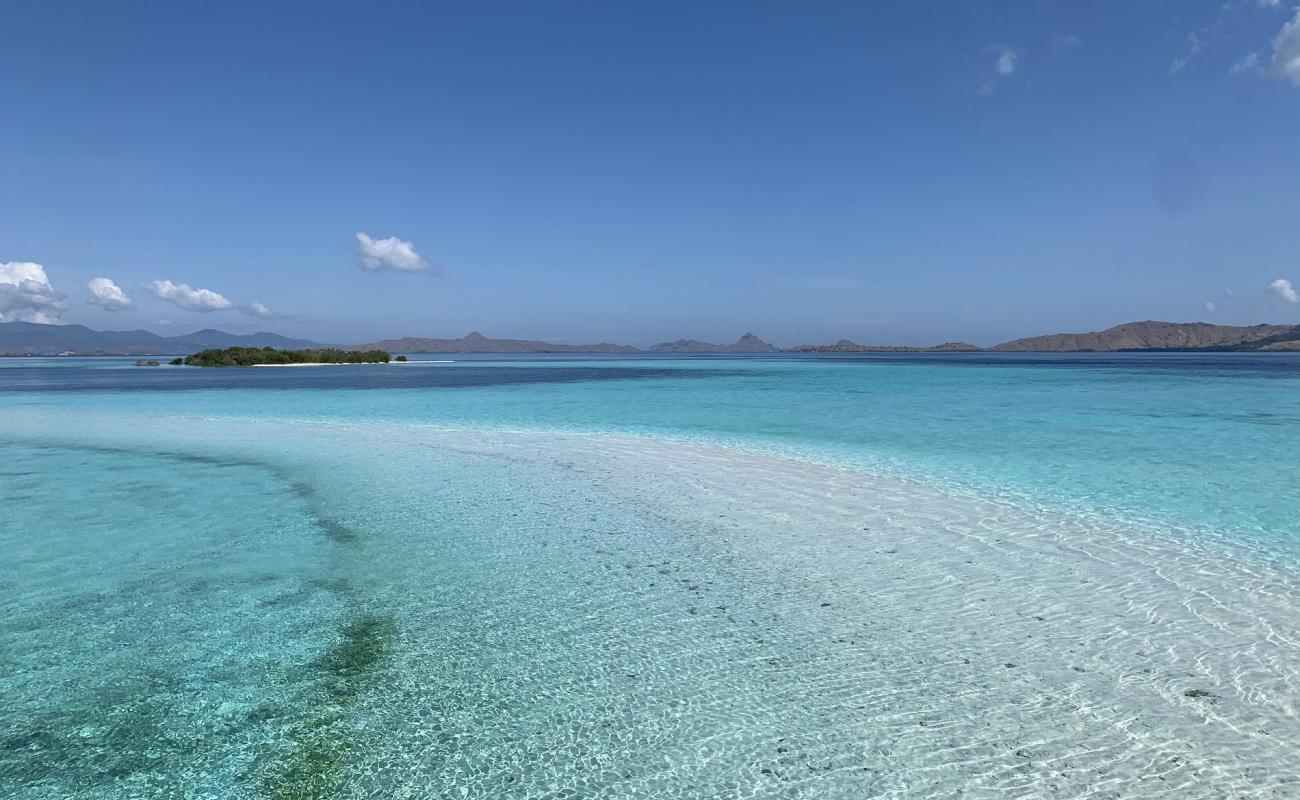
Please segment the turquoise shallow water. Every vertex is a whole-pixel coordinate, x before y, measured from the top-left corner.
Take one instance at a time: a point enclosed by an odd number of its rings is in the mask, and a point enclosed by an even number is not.
[[[1067,504],[1077,510],[1160,518],[1165,523],[1284,538],[1295,534],[1292,460],[1300,439],[1300,357],[1286,354],[1130,354],[1114,356],[886,358],[877,360],[817,359],[533,361],[483,360],[404,368],[441,371],[437,381],[360,390],[371,378],[352,368],[323,387],[296,388],[300,378],[247,379],[234,389],[175,391],[96,391],[60,392],[61,381],[52,383],[53,394],[6,396],[8,406],[71,404],[74,408],[127,409],[140,413],[456,426],[603,431],[719,441],[784,450],[824,461],[882,470],[1036,503]],[[90,365],[138,379],[125,360],[103,359]],[[88,368],[86,359],[52,359],[42,362],[80,371]],[[8,364],[19,369],[34,359],[10,359]],[[175,389],[179,384],[159,381],[156,388]]]
[[[140,369],[114,359],[15,359],[0,361],[0,545],[9,556],[0,584],[5,712],[0,722],[0,793],[7,797],[696,797],[981,795],[1146,796],[1230,786],[1244,796],[1287,796],[1295,726],[1297,510],[1294,458],[1300,444],[1300,357],[1151,355],[1102,358],[460,360],[453,364],[248,370]]]

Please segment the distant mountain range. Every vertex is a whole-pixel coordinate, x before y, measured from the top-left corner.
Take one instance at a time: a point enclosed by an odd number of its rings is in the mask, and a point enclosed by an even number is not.
[[[1300,326],[1284,325],[1224,326],[1201,323],[1178,323],[1146,321],[1123,324],[1100,332],[1057,334],[1017,339],[987,349],[1002,352],[1228,351],[1300,351]],[[167,338],[147,331],[95,331],[80,325],[50,325],[14,322],[0,324],[0,355],[183,355],[209,348],[244,347],[268,347],[298,349],[323,347],[321,343],[264,332],[240,336],[210,329]],[[574,345],[517,339],[492,339],[475,332],[458,339],[404,338],[383,340],[346,347],[353,350],[380,349],[395,353],[593,353],[626,354],[643,352],[669,354],[712,353],[734,354],[904,352],[983,352],[981,348],[961,342],[922,347],[860,345],[846,339],[829,345],[802,345],[782,350],[748,332],[732,344],[717,344],[688,339],[656,344],[645,351],[629,346],[605,343]]]
[[[1071,334],[1056,334],[1018,339],[994,346],[990,350],[1005,352],[1108,352],[1154,350],[1227,351],[1254,350],[1259,351],[1300,350],[1300,326],[1280,325],[1226,326],[1203,323],[1177,323],[1154,321],[1144,321],[1123,324],[1098,332]]]
[[[230,334],[210,328],[185,335],[165,337],[144,330],[124,331],[96,331],[81,325],[52,325],[18,322],[0,323],[0,354],[15,355],[56,355],[65,353],[79,355],[186,355],[206,348],[245,347],[271,347],[293,349],[320,347],[320,343],[264,332],[245,335]]]
[[[424,354],[429,353],[635,353],[640,351],[634,347],[604,343],[588,345],[562,345],[530,340],[504,339],[490,339],[476,331],[458,339],[444,339],[409,337],[376,341],[353,346],[347,349],[382,349],[394,353]]]
[[[879,352],[955,352],[982,351],[978,346],[962,342],[950,342],[928,347],[904,346],[883,346],[861,345],[846,339],[842,339],[831,345],[801,345],[786,349],[785,352],[844,353]]]
[[[725,345],[715,344],[689,339],[680,339],[673,342],[660,343],[650,347],[648,352],[657,353],[772,353],[781,352],[780,348],[762,340],[750,332],[746,332],[734,343]]]

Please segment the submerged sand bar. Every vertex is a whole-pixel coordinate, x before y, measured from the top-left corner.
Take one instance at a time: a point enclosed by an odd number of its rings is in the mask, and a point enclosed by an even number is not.
[[[897,770],[897,796],[948,796],[953,787],[1037,797],[1269,797],[1300,796],[1300,564],[1268,550],[1177,531],[1135,530],[950,494],[926,486],[727,447],[635,437],[481,433],[424,435],[429,445],[554,466],[697,534],[704,562],[688,580],[701,586],[720,560],[741,580],[747,602],[763,609],[762,643],[789,642],[788,657],[766,691],[824,718],[823,763],[843,766],[843,786],[852,786],[852,769]],[[733,657],[719,656],[700,685],[723,681]],[[721,620],[733,613],[701,595],[698,609]],[[717,712],[734,709],[735,699],[719,695]]]
[[[790,457],[700,441],[536,430],[454,429],[388,423],[226,419],[147,420],[128,413],[69,416],[17,410],[0,419],[0,431],[182,451],[194,444],[270,460],[291,453],[314,470],[333,464],[321,512],[350,520],[356,534],[342,547],[371,612],[387,608],[402,621],[392,664],[368,690],[366,730],[382,732],[359,757],[358,777],[381,764],[391,786],[454,786],[485,797],[508,785],[519,796],[585,786],[592,796],[681,797],[684,787],[700,787],[697,797],[863,797],[1280,798],[1300,795],[1300,569],[1294,547],[1218,539],[1212,532],[1141,527],[1052,513]]]

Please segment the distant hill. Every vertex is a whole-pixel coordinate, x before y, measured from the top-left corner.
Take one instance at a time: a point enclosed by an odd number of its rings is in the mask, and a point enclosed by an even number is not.
[[[239,335],[208,329],[185,335],[165,337],[144,330],[124,331],[96,331],[81,325],[53,325],[19,322],[0,323],[0,355],[55,355],[63,353],[78,355],[182,355],[213,347],[270,347],[293,349],[320,347],[319,343],[291,338],[268,332]]]
[[[747,332],[734,343],[726,345],[703,342],[697,340],[685,339],[657,344],[649,348],[649,352],[660,353],[773,353],[780,352],[780,349],[760,339],[752,333]]]
[[[1280,325],[1224,326],[1205,323],[1177,323],[1154,321],[1144,321],[1123,324],[1099,332],[1055,334],[1018,339],[994,346],[991,350],[1009,352],[1103,352],[1142,350],[1300,350],[1300,326]]]
[[[349,348],[357,350],[380,349],[395,353],[635,353],[640,351],[634,347],[604,343],[585,345],[554,344],[540,341],[512,339],[491,339],[475,331],[459,339],[442,339],[411,337],[383,340],[353,346]]]
[[[925,347],[909,346],[883,346],[861,345],[846,339],[842,339],[831,345],[801,345],[786,349],[786,352],[847,353],[878,352],[979,352],[982,348],[963,342],[949,342],[934,346]]]
[[[1105,352],[1154,350],[1215,351],[1300,351],[1300,325],[1221,326],[1204,323],[1180,323],[1147,321],[1127,323],[1098,332],[1057,334],[1016,339],[988,349],[1001,352]],[[167,338],[145,330],[123,331],[96,331],[81,325],[57,325],[11,322],[0,324],[0,355],[189,355],[201,350],[237,347],[291,349],[317,349],[326,346],[318,342],[291,338],[268,332],[242,335],[209,329]],[[861,345],[846,339],[828,345],[800,345],[784,351],[748,332],[730,345],[683,339],[657,344],[645,351],[629,346],[606,343],[588,344],[559,344],[523,339],[492,339],[475,332],[456,340],[413,337],[383,340],[344,347],[350,351],[378,349],[394,353],[476,353],[493,354],[592,353],[723,354],[905,352],[976,352],[982,349],[960,341],[927,347]]]
[[[268,332],[262,332],[245,335],[235,335],[212,329],[206,329],[184,336],[173,337],[168,341],[182,341],[188,343],[201,344],[207,348],[252,347],[273,347],[279,349],[299,349],[320,347],[321,343],[308,340],[302,340]]]

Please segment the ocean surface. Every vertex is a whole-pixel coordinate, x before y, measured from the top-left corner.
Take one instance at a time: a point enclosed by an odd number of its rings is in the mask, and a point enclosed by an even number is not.
[[[1300,797],[1300,354],[939,354],[727,358],[414,356],[409,364],[247,369],[142,368],[116,358],[0,358],[0,798],[428,798]]]

